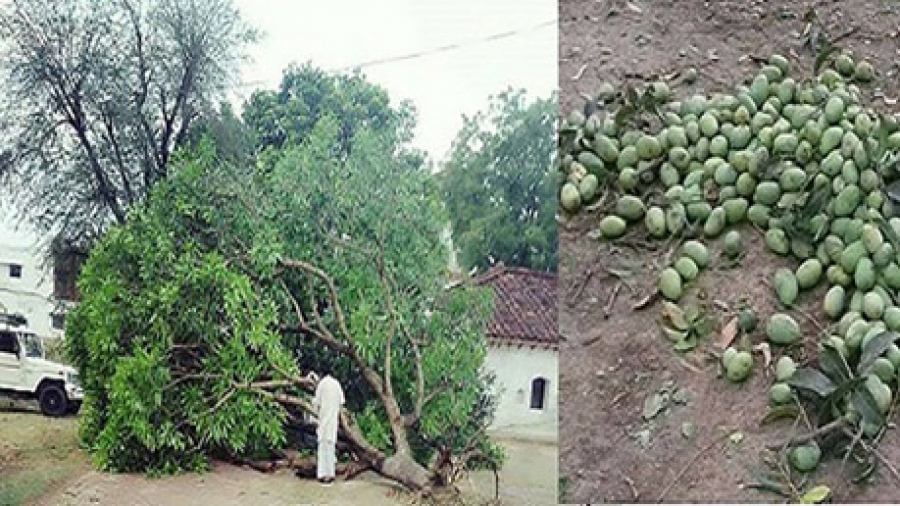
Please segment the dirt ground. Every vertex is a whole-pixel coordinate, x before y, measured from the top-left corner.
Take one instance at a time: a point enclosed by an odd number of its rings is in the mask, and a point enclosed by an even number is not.
[[[269,474],[224,463],[215,463],[212,472],[151,479],[143,475],[113,474],[91,470],[88,458],[77,446],[77,418],[50,419],[33,410],[4,410],[0,411],[0,505],[35,504],[50,506],[117,505],[125,503],[137,506],[200,505],[207,504],[245,506],[260,504],[277,506],[302,504],[395,506],[414,503],[414,497],[373,473],[366,473],[353,480],[324,487],[311,480],[300,480],[287,470]],[[557,496],[557,450],[555,444],[534,442],[519,439],[497,438],[509,452],[509,461],[499,475],[500,504],[541,506],[554,503]],[[499,504],[494,501],[495,485],[493,472],[475,472],[459,486],[462,495],[452,503],[462,505]]]
[[[90,470],[88,460],[77,446],[77,418],[54,419],[41,416],[30,403],[18,403],[12,406],[5,402],[0,402],[0,505],[21,504],[31,502],[46,492],[63,486],[76,477]]]
[[[659,332],[660,303],[635,311],[631,307],[652,289],[669,248],[660,242],[654,252],[639,240],[613,246],[592,239],[588,233],[597,226],[597,215],[585,214],[560,226],[560,327],[565,340],[560,356],[560,480],[565,502],[773,502],[781,497],[745,486],[754,481],[752,473],[761,469],[763,447],[785,440],[795,430],[788,421],[760,426],[771,381],[759,366],[746,384],[736,386],[719,377],[717,363],[708,353],[712,344],[706,341],[688,355],[679,355]],[[759,65],[744,55],[767,56],[775,51],[788,56],[794,66],[809,71],[814,58],[802,45],[803,16],[813,5],[831,35],[847,35],[837,44],[867,58],[880,70],[879,82],[869,90],[872,105],[881,111],[899,111],[896,100],[900,94],[900,4],[883,1],[717,1],[561,0],[560,5],[560,77],[562,114],[582,105],[581,93],[590,94],[603,80],[618,84],[665,76],[694,66],[699,77],[692,87],[672,83],[679,98],[697,92],[726,91],[752,76]],[[776,307],[770,288],[764,284],[779,266],[796,264],[763,251],[762,237],[752,228],[741,229],[749,253],[737,268],[727,268],[712,243],[713,263],[689,288],[687,300],[703,298],[711,304],[711,314],[724,324],[735,308],[750,302],[763,324]],[[835,502],[898,502],[897,483],[882,466],[869,485],[849,485],[850,470],[837,463],[821,466],[808,483],[830,485]],[[803,295],[794,317],[802,323],[810,345],[815,339],[815,327],[803,313],[819,319],[822,288]],[[645,399],[660,391],[678,392],[678,400],[648,422],[642,418]],[[889,459],[900,464],[900,435],[890,429],[881,448]],[[693,438],[682,434],[686,421],[697,429]],[[618,282],[624,281],[605,318],[606,309]],[[736,431],[744,436],[738,444],[725,437]],[[764,341],[761,327],[753,335],[754,341]],[[604,268],[624,274],[624,279],[609,274]]]

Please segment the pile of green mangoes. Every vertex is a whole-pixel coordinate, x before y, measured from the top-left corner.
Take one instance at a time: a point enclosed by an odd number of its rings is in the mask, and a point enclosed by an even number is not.
[[[659,239],[674,236],[685,239],[673,264],[660,272],[659,289],[663,297],[677,302],[688,284],[711,262],[704,241],[724,235],[722,252],[729,257],[739,257],[745,241],[733,227],[748,221],[763,231],[766,247],[777,255],[796,257],[797,269],[779,268],[772,280],[775,296],[786,309],[794,305],[800,294],[827,281],[829,288],[822,302],[824,313],[836,323],[827,340],[851,361],[871,338],[887,329],[900,331],[900,308],[894,303],[900,284],[900,217],[894,217],[894,205],[885,190],[900,174],[900,116],[879,114],[861,104],[859,85],[875,78],[873,66],[842,53],[813,79],[796,80],[790,76],[788,59],[774,54],[747,85],[738,86],[733,94],[694,95],[677,102],[664,82],[651,83],[645,90],[660,106],[643,121],[623,121],[605,102],[616,103],[616,96],[607,84],[595,102],[600,106],[570,113],[560,128],[560,148],[557,160],[560,208],[569,216],[591,206],[603,209],[598,228],[601,239],[613,241],[622,237],[635,225],[643,224],[649,236]],[[892,391],[886,385],[900,371],[900,349],[895,344],[884,354],[870,379],[872,393],[886,411]],[[770,316],[764,330],[770,342],[787,346],[802,340],[800,325],[788,312],[779,312]],[[748,360],[742,355],[736,355],[733,377],[744,379]],[[790,389],[782,379],[772,393],[774,401],[789,398]]]

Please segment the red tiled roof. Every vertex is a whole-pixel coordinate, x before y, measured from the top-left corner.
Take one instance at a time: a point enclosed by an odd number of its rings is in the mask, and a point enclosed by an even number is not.
[[[519,343],[556,346],[559,342],[559,335],[557,323],[557,300],[556,295],[557,279],[555,274],[540,272],[518,267],[507,267],[500,264],[481,276],[474,279],[475,284],[491,286],[495,294],[493,315],[487,326],[487,336],[491,341],[500,342],[514,341]]]

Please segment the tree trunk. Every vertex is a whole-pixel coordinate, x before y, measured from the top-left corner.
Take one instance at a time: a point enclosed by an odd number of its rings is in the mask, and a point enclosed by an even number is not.
[[[380,462],[375,468],[377,472],[385,477],[398,482],[410,489],[416,491],[422,490],[428,488],[432,482],[432,476],[430,472],[412,459],[411,457],[405,454],[394,454]]]

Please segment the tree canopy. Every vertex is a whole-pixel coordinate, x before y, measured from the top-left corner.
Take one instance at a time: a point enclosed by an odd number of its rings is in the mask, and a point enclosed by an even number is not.
[[[415,489],[450,480],[459,467],[497,463],[502,455],[483,434],[494,406],[482,368],[486,347],[483,329],[491,307],[489,294],[472,287],[445,290],[447,253],[437,237],[447,217],[433,175],[399,155],[394,137],[366,129],[355,131],[346,157],[334,157],[334,142],[342,123],[328,114],[317,123],[302,142],[271,155],[252,169],[217,158],[208,143],[185,155],[171,177],[157,185],[145,206],[137,207],[125,224],[115,226],[93,251],[79,280],[83,301],[69,317],[67,327],[69,353],[82,374],[86,395],[82,437],[100,466],[107,469],[168,471],[203,467],[212,453],[245,456],[280,448],[285,442],[285,426],[300,413],[309,412],[313,386],[302,375],[325,361],[335,366],[336,376],[348,389],[348,406],[341,418],[342,438],[349,443],[357,459],[381,473]]]
[[[397,142],[408,142],[411,138],[415,115],[412,105],[405,102],[393,108],[386,90],[368,81],[360,73],[344,74],[332,74],[307,63],[301,66],[293,65],[285,70],[279,89],[254,91],[244,109],[243,118],[248,127],[254,134],[257,150],[262,151],[268,148],[280,148],[301,143],[322,119],[329,117],[336,119],[338,123],[334,141],[335,152],[344,155],[350,150],[354,134],[360,130],[368,130],[396,137]]]
[[[474,267],[485,269],[498,262],[546,271],[555,270],[557,261],[556,213],[555,186],[549,169],[555,144],[554,125],[557,114],[555,98],[528,101],[523,91],[510,90],[493,97],[487,110],[466,119],[452,146],[451,153],[441,172],[442,193],[448,207],[454,243],[460,249],[460,264],[467,269]]]
[[[85,249],[113,223],[123,223],[131,206],[140,201],[154,184],[167,176],[173,152],[185,139],[196,116],[216,102],[235,75],[245,44],[255,36],[245,25],[230,0],[10,0],[0,10],[0,36],[3,42],[0,65],[3,99],[0,104],[3,120],[0,124],[0,176],[13,193],[23,216],[41,232],[50,233],[77,248]]]

